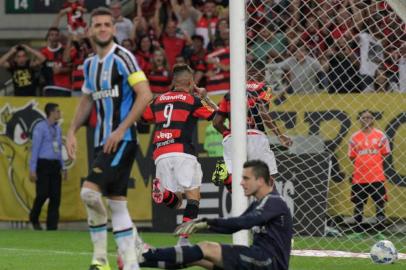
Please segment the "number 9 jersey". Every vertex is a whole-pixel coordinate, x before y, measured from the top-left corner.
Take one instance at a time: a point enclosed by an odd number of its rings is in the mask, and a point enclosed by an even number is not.
[[[148,122],[152,122],[156,125],[153,137],[154,148],[153,159],[156,161],[160,156],[175,153],[182,153],[195,156],[196,155],[194,146],[192,142],[193,133],[195,132],[198,119],[203,119],[210,120],[215,116],[215,111],[208,105],[198,97],[187,92],[171,91],[158,96],[154,100],[146,109],[143,115],[143,119]]]

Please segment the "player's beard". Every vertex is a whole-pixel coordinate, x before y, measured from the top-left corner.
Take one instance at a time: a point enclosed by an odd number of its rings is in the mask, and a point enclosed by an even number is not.
[[[104,41],[100,40],[99,40],[95,35],[92,39],[94,43],[98,46],[102,48],[104,48],[111,44],[112,40],[113,42],[114,37],[112,36],[107,40]]]

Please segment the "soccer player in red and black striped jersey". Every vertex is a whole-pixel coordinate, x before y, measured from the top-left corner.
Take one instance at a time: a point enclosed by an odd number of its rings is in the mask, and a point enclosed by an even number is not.
[[[182,193],[186,193],[187,203],[183,217],[183,223],[196,218],[198,214],[202,176],[201,167],[196,158],[196,154],[192,140],[192,135],[196,128],[198,118],[201,119],[211,120],[214,116],[217,108],[216,104],[209,99],[207,95],[207,91],[203,88],[199,88],[194,84],[192,68],[185,64],[176,64],[173,69],[173,90],[158,96],[154,99],[152,103],[148,106],[143,115],[144,120],[155,123],[156,129],[153,136],[154,149],[153,156],[156,166],[156,177],[153,181],[153,190],[152,194],[153,198],[156,203],[162,203],[171,208],[177,208],[181,205]],[[180,237],[180,244],[187,242],[187,236]],[[197,91],[197,96],[192,92]]]
[[[248,107],[247,124],[247,160],[257,159],[262,160],[268,165],[271,176],[277,173],[276,163],[273,151],[270,148],[268,138],[266,132],[266,128],[271,129],[273,133],[277,136],[283,146],[288,147],[292,144],[292,140],[288,137],[282,134],[277,126],[273,121],[269,114],[269,110],[268,105],[271,98],[271,88],[262,82],[254,81],[247,81],[247,103]],[[227,93],[220,102],[218,111],[213,121],[213,125],[219,132],[223,134],[223,155],[227,171],[230,173],[224,181],[224,184],[231,193],[232,171],[232,140],[229,128],[225,124],[225,120],[230,117],[231,108],[230,99],[230,93]],[[220,168],[216,166],[215,175]]]

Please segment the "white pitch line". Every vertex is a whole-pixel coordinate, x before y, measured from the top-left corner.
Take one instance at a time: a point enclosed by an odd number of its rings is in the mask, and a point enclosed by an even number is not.
[[[90,252],[77,252],[58,250],[45,250],[39,249],[41,250],[36,249],[32,249],[14,248],[6,248],[0,247],[0,251],[19,252],[21,252],[20,256],[24,254],[22,253],[29,253],[42,254],[46,255],[51,254],[66,255],[75,256],[79,255],[84,256],[91,256],[94,254]],[[110,256],[114,257],[117,255],[115,254],[111,254],[111,253],[107,255]],[[8,256],[5,254],[0,252],[0,256],[4,255]]]
[[[326,257],[347,258],[369,258],[369,253],[359,253],[342,251],[332,250],[292,250],[290,254],[294,256],[317,257]],[[77,255],[86,256],[90,256],[94,253],[88,252],[77,252],[58,250],[42,250],[34,249],[12,248],[6,248],[0,247],[0,251],[19,252],[21,256],[25,253],[33,253],[42,255],[55,254],[62,255],[79,256]],[[398,253],[398,259],[406,260],[406,253]],[[109,253],[108,256],[111,257],[116,257],[117,255],[113,253]],[[2,252],[0,256],[6,256],[8,255]]]
[[[359,253],[342,251],[332,250],[292,250],[290,254],[296,256],[317,257],[334,257],[341,258],[339,257],[346,258],[370,258],[368,253]],[[406,259],[406,254],[402,253],[398,253],[398,259]]]

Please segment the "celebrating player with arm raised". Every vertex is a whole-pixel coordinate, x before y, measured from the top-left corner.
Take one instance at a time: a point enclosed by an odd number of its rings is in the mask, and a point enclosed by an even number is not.
[[[279,139],[283,146],[288,147],[292,145],[292,140],[281,132],[270,116],[268,106],[271,96],[271,89],[262,82],[252,81],[247,81],[247,102],[248,106],[247,127],[247,160],[258,159],[266,162],[272,175],[277,174],[277,167],[273,151],[270,148],[268,139],[265,128],[269,128]],[[230,117],[231,106],[230,101],[230,93],[227,93],[220,102],[218,111],[213,121],[213,125],[223,136],[224,158],[226,169],[224,168],[224,164],[221,162],[216,165],[216,169],[213,175],[212,181],[217,185],[223,183],[231,193],[232,171],[232,139],[230,129],[225,126],[226,119]]]
[[[205,89],[196,87],[193,77],[193,72],[189,66],[184,64],[179,64],[174,66],[173,71],[173,90],[164,94],[157,96],[144,112],[143,117],[146,121],[155,123],[156,127],[153,140],[154,146],[153,156],[156,166],[156,177],[153,181],[152,197],[155,202],[160,204],[162,203],[171,208],[177,208],[181,205],[182,199],[182,193],[186,193],[187,203],[183,217],[183,223],[196,218],[198,214],[200,197],[200,189],[202,178],[202,174],[201,167],[197,160],[192,138],[199,118],[208,120],[212,119],[217,108],[216,104],[210,100]],[[187,243],[187,235],[181,235],[180,244]],[[192,93],[196,91],[198,96]]]
[[[286,204],[275,188],[267,164],[259,160],[245,161],[241,185],[246,196],[254,196],[255,200],[241,216],[229,218],[199,219],[182,224],[176,229],[175,234],[190,234],[202,229],[209,229],[210,231],[230,234],[245,229],[252,229],[253,235],[253,242],[251,246],[229,245],[212,242],[202,242],[192,246],[180,246],[150,250],[142,255],[145,261],[140,266],[151,267],[158,267],[168,269],[178,269],[193,265],[197,265],[209,269],[237,270],[241,269],[264,270],[287,270],[289,266],[289,259],[291,247],[292,231],[292,217]]]

